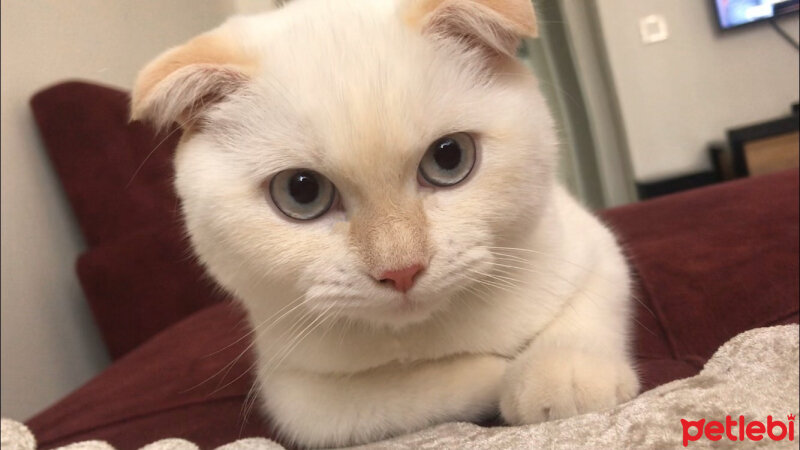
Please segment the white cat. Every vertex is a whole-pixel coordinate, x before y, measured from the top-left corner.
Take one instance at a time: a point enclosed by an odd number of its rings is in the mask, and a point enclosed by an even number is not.
[[[557,144],[552,121],[532,75],[513,57],[521,36],[536,35],[536,20],[530,0],[297,0],[280,9],[253,17],[235,17],[211,32],[166,52],[142,70],[133,93],[132,116],[165,127],[178,120],[185,130],[176,158],[176,184],[193,246],[207,270],[245,305],[254,328],[259,394],[263,406],[285,437],[303,446],[327,446],[363,443],[451,420],[478,420],[500,412],[509,424],[533,423],[611,407],[636,395],[639,386],[629,351],[630,289],[627,265],[612,234],[563,190],[555,180]]]

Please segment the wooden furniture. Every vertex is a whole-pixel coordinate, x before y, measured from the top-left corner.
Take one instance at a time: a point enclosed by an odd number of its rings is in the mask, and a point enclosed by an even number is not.
[[[734,177],[756,176],[800,166],[800,119],[794,107],[792,114],[786,117],[745,127],[728,130],[728,136],[731,152],[731,164]]]
[[[789,115],[784,117],[743,127],[734,128],[727,131],[728,142],[714,142],[709,145],[708,150],[712,165],[712,169],[644,183],[636,182],[638,197],[642,200],[714,184],[724,181],[751,176],[757,176],[794,168],[800,167],[800,116],[797,102],[792,107]]]

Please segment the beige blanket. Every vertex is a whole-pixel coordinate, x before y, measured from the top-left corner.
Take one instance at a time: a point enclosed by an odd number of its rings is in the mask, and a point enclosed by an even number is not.
[[[642,394],[633,400],[608,411],[530,426],[486,428],[466,423],[449,423],[389,440],[359,447],[363,449],[564,449],[588,448],[605,449],[630,448],[683,448],[684,441],[688,448],[761,448],[766,445],[772,448],[798,448],[800,425],[796,419],[790,422],[788,414],[797,415],[800,408],[798,384],[798,325],[790,325],[751,330],[741,334],[722,346],[697,376],[672,382]],[[2,419],[2,450],[31,450],[35,448],[34,438],[21,423]],[[745,434],[739,436],[739,415],[746,424],[756,421],[768,424],[768,416],[785,427],[786,433],[782,440],[775,440],[765,431],[759,434],[757,424],[752,425],[752,440]],[[283,448],[268,439],[256,438],[237,441],[224,446],[217,450],[274,450]],[[145,450],[189,450],[199,448],[186,440],[166,439],[146,446]],[[104,442],[92,441],[73,444],[58,450],[108,450],[113,448]],[[683,425],[681,419],[697,424],[699,420],[706,420],[703,434],[694,424]],[[718,421],[726,427],[725,431],[714,433],[715,424],[708,428],[711,421]],[[774,425],[770,432],[776,437],[780,436],[780,425]],[[727,415],[736,423],[734,427],[725,424]]]

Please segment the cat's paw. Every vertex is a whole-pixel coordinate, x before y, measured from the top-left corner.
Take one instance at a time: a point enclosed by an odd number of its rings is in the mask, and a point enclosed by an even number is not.
[[[507,371],[500,400],[500,408],[503,418],[510,424],[528,424],[570,417],[578,414],[604,410],[631,399],[639,392],[639,381],[629,362],[623,359],[610,359],[581,352],[576,351],[534,356],[515,361]]]

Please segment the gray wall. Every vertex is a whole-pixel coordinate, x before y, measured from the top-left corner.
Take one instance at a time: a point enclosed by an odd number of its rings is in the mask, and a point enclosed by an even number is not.
[[[725,129],[787,115],[791,104],[798,100],[799,53],[786,42],[766,23],[724,33],[718,33],[710,0],[596,0],[596,6],[617,97],[634,174],[637,181],[648,181],[710,168],[706,147],[710,142],[725,140]],[[662,14],[666,19],[670,34],[669,40],[649,45],[642,44],[639,34],[639,19],[650,14]],[[778,20],[779,25],[797,39],[799,17],[795,16]]]
[[[63,396],[102,369],[108,361],[75,276],[74,261],[83,246],[82,239],[37,135],[27,102],[34,92],[56,81],[77,77],[129,88],[138,69],[159,52],[221,22],[234,6],[231,1],[161,0],[116,1],[100,0],[25,0],[2,2],[2,139],[0,143],[2,192],[2,279],[0,283],[2,347],[2,416],[22,420]]]

